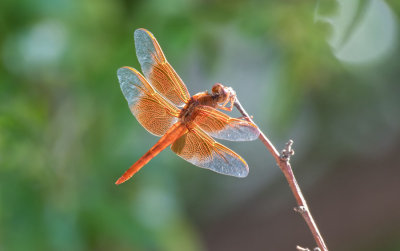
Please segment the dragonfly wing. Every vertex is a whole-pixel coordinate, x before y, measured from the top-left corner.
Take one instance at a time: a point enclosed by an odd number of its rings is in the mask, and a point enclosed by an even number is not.
[[[214,171],[223,174],[238,177],[247,177],[249,170],[247,163],[237,154],[228,148],[218,143],[199,128],[194,128],[174,142],[171,148],[176,154],[194,165]]]
[[[131,111],[142,126],[151,133],[157,136],[163,136],[173,124],[177,122],[177,117],[179,114],[180,110],[169,102],[163,97],[155,91],[142,75],[135,69],[128,67],[124,67],[119,69],[117,73],[121,89],[129,105]]]
[[[209,106],[197,106],[196,109],[197,116],[195,117],[194,122],[209,135],[216,138],[221,139],[233,141],[249,141],[257,139],[260,133],[257,127],[252,123],[245,120],[233,118],[220,111],[217,110]]]
[[[134,34],[135,41],[136,53],[144,75],[155,89],[174,104],[178,106],[183,106],[189,100],[190,96],[186,87],[181,79],[169,63],[168,63],[162,50],[152,33],[144,29],[137,29]]]

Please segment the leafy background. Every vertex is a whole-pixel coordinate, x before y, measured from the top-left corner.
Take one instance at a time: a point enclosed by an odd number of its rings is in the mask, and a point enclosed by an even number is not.
[[[282,148],[289,138],[294,139],[296,153],[291,162],[321,231],[332,250],[400,250],[399,152],[400,148],[400,74],[399,27],[400,3],[394,0],[338,1],[251,1],[151,0],[144,1],[70,0],[2,0],[0,8],[0,250],[294,250],[296,245],[314,247],[313,239],[301,217],[292,211],[295,202],[282,175],[260,142],[224,143],[242,155],[252,169],[246,179],[227,177],[192,166],[166,150],[153,160],[130,181],[118,187],[113,184],[124,171],[158,140],[140,126],[131,114],[119,88],[115,70],[126,65],[139,68],[134,49],[133,31],[140,26],[149,29],[157,37],[168,59],[186,83],[191,94],[210,89],[213,83],[220,82],[233,87],[237,92],[242,103],[278,148]]]

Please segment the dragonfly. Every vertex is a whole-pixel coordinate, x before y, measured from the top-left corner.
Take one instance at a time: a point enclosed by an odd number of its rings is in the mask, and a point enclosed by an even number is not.
[[[170,145],[173,152],[185,160],[196,166],[214,171],[218,173],[238,177],[247,177],[249,170],[248,165],[242,157],[227,147],[217,142],[213,138],[232,141],[249,141],[257,139],[259,135],[259,131],[256,125],[243,119],[230,117],[222,111],[232,111],[236,97],[236,93],[231,87],[227,87],[219,83],[214,84],[211,91],[201,92],[191,97],[182,80],[168,62],[156,38],[148,30],[140,28],[134,31],[134,37],[137,57],[142,69],[143,75],[135,69],[127,66],[119,69],[117,74],[121,89],[132,113],[143,127],[152,134],[161,138],[115,182],[118,185],[128,180],[153,158]]]

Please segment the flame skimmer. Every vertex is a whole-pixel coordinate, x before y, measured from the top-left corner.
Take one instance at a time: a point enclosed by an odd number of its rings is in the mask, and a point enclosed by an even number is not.
[[[157,143],[135,163],[117,180],[115,184],[120,184],[129,179],[155,156],[170,145],[173,152],[187,161],[197,166],[223,174],[239,177],[246,177],[248,173],[248,166],[244,159],[228,148],[216,142],[212,137],[220,139],[235,141],[247,141],[254,140],[260,135],[256,125],[244,120],[231,117],[216,109],[231,111],[236,93],[230,88],[218,83],[213,86],[211,93],[202,92],[190,97],[188,90],[182,80],[167,61],[155,37],[148,31],[144,29],[137,29],[134,34],[136,51],[144,76],[136,70],[130,67],[121,67],[117,73],[121,89],[129,105],[131,111],[141,125],[152,134],[161,137]]]

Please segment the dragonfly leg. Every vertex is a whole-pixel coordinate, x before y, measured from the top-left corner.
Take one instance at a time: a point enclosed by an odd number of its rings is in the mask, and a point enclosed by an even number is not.
[[[233,98],[229,98],[223,105],[218,105],[218,109],[224,110],[227,111],[231,111],[233,110],[234,102],[232,99]],[[227,105],[230,101],[230,106],[227,106]]]
[[[234,103],[236,98],[236,94],[234,90],[229,87],[227,92],[229,93],[229,98],[227,98],[223,104],[218,107],[219,109],[227,111],[232,111],[234,106]],[[229,102],[230,104],[231,105],[227,106]]]
[[[240,117],[239,117],[236,119],[247,120],[247,116],[242,116]],[[253,115],[248,116],[251,118],[249,119],[253,119],[254,118]]]

